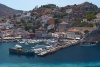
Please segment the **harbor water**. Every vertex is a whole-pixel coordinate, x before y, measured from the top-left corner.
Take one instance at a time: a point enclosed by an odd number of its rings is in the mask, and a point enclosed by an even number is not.
[[[58,51],[53,54],[48,55],[43,57],[39,57],[35,55],[33,56],[27,56],[15,55],[9,54],[9,50],[7,50],[11,47],[14,47],[16,44],[16,42],[10,42],[6,43],[0,43],[0,67],[80,67],[91,66],[89,67],[94,66],[100,66],[100,45],[93,46],[89,47],[90,46],[85,47],[78,45],[72,46],[67,48],[61,49],[63,50]],[[29,45],[27,45],[27,47],[28,49],[28,46],[31,46]],[[32,45],[36,45],[34,44],[30,44]],[[24,45],[26,44],[21,44]]]

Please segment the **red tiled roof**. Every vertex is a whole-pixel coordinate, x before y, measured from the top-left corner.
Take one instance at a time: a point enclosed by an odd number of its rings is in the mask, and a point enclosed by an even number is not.
[[[59,24],[69,24],[66,22],[62,22]]]
[[[67,31],[79,32],[80,30],[73,28],[71,28]]]

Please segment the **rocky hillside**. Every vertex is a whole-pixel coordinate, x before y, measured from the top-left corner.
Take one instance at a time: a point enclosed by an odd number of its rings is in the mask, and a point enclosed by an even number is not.
[[[59,7],[53,4],[43,5],[41,7],[33,9],[32,12],[33,16],[35,14],[40,14],[40,15],[45,13],[48,14],[53,14],[51,15],[60,14],[64,14],[68,11],[66,10],[72,9],[72,13],[70,15],[71,18],[85,18],[86,16],[89,12],[93,12],[98,13],[100,10],[96,5],[88,2],[83,2],[85,3],[71,5],[68,5],[64,7]],[[55,12],[55,10],[56,10],[56,11]]]
[[[73,9],[73,11],[79,11],[80,9],[81,11],[95,11],[98,10],[98,7],[96,5],[88,2],[85,2],[80,4],[68,5],[64,7],[60,7],[61,8],[61,12],[66,12],[66,9]],[[54,5],[54,4],[42,5],[41,7],[38,8],[38,10],[41,9],[41,11],[46,9],[46,8],[49,8],[49,9],[54,9],[54,8],[57,8],[58,6]],[[33,10],[33,11],[35,11]],[[45,9],[44,8],[45,8]]]
[[[0,4],[0,16],[7,16],[15,14],[21,12],[16,10],[15,10],[2,4]]]
[[[85,38],[84,39],[89,42],[92,41],[100,41],[100,30],[95,30],[87,34]]]
[[[98,7],[94,4],[87,2],[82,3],[77,5],[77,4],[72,5],[68,5],[64,7],[61,8],[63,8],[62,11],[62,12],[66,12],[67,9],[72,9],[74,13],[75,11],[75,13],[78,12],[84,12],[82,13],[92,11],[97,11],[98,9]]]

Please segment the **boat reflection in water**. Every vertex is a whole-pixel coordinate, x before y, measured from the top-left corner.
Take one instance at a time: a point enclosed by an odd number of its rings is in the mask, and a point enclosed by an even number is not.
[[[16,46],[13,48],[9,48],[9,53],[11,54],[24,55],[34,55],[35,54],[34,51],[30,50],[32,49],[28,50],[22,50],[22,46],[18,45],[14,45]]]

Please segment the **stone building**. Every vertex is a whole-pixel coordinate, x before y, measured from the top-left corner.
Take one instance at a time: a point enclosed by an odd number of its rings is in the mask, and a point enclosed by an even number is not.
[[[67,22],[63,22],[59,24],[58,29],[59,32],[66,32],[66,31],[69,26]]]

